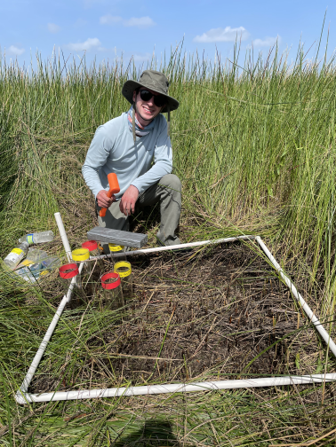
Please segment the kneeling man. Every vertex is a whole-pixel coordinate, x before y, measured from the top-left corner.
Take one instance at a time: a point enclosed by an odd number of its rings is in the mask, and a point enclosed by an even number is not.
[[[128,216],[135,212],[135,206],[151,206],[160,201],[161,224],[157,237],[160,244],[167,245],[181,244],[175,233],[179,223],[181,207],[181,183],[178,177],[172,174],[172,150],[169,132],[170,112],[177,109],[179,105],[178,101],[168,95],[168,89],[169,83],[164,74],[153,70],[147,70],[142,73],[139,82],[131,80],[126,81],[122,90],[122,94],[131,104],[129,111],[114,119],[98,127],[88,151],[82,170],[85,181],[95,196],[98,212],[102,208],[108,208],[105,218],[98,215],[98,221],[100,226],[114,229],[128,231],[129,227]],[[121,191],[110,198],[106,195],[109,189],[107,175],[112,172],[116,173]],[[162,114],[168,112],[168,123]]]

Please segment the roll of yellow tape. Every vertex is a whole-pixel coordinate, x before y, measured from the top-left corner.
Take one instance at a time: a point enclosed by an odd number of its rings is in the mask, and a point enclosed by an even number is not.
[[[77,262],[80,262],[88,260],[90,257],[90,253],[88,249],[86,248],[80,248],[73,251],[72,252],[72,259]]]
[[[119,261],[121,262],[117,262],[114,266],[114,272],[118,273],[121,278],[129,276],[132,272],[131,266],[130,262],[124,261]]]

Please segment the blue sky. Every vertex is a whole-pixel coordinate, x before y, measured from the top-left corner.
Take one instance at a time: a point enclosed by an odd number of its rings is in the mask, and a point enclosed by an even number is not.
[[[232,57],[234,41],[237,35],[242,38],[241,49],[242,55],[252,44],[257,54],[260,50],[265,55],[278,38],[280,52],[290,49],[290,58],[294,58],[300,39],[307,50],[312,44],[311,57],[319,39],[325,11],[327,10],[326,23],[322,47],[325,48],[327,33],[329,27],[329,56],[333,53],[336,46],[336,3],[330,4],[308,0],[257,1],[241,0],[232,1],[218,0],[171,0],[167,2],[150,0],[135,1],[131,0],[58,0],[51,2],[44,0],[3,0],[0,5],[0,46],[7,59],[17,59],[20,65],[30,65],[31,56],[34,60],[36,52],[40,53],[44,61],[51,57],[54,47],[58,54],[60,48],[66,58],[81,58],[86,51],[87,62],[91,62],[94,58],[99,62],[104,60],[112,62],[122,54],[126,63],[133,57],[137,64],[146,63],[154,53],[159,60],[163,53],[170,54],[170,50],[183,41],[183,49],[189,53],[204,53],[208,58],[213,59],[217,49],[223,60]]]

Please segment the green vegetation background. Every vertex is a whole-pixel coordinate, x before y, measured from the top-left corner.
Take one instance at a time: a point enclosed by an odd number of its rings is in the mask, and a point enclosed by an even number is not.
[[[274,47],[265,59],[247,54],[244,68],[237,65],[239,51],[236,46],[233,63],[217,61],[216,66],[196,55],[185,57],[179,49],[160,65],[152,62],[151,68],[163,69],[171,81],[170,94],[180,101],[180,108],[172,114],[171,133],[174,152],[174,170],[183,182],[183,211],[181,230],[183,242],[241,234],[259,234],[265,237],[283,265],[305,278],[307,289],[314,290],[320,304],[320,316],[332,313],[334,306],[335,280],[335,168],[336,164],[335,131],[336,80],[334,59],[316,56],[307,60],[303,47],[299,48],[295,62],[289,66],[285,55],[279,55]],[[15,404],[13,395],[22,379],[54,312],[43,300],[43,292],[35,291],[40,302],[38,324],[36,324],[36,306],[26,306],[26,298],[31,292],[12,284],[2,274],[0,283],[0,445],[114,445],[112,440],[149,427],[148,420],[154,420],[167,432],[174,431],[170,443],[179,438],[181,445],[261,445],[285,436],[298,442],[307,438],[303,427],[310,427],[310,436],[317,437],[333,430],[333,399],[324,402],[317,390],[266,394],[243,391],[147,399],[111,400],[103,402],[58,403],[21,408]],[[38,69],[30,74],[2,59],[0,65],[0,222],[1,256],[5,257],[20,236],[28,232],[51,229],[58,233],[53,214],[60,210],[72,243],[81,241],[94,223],[93,198],[82,178],[81,167],[96,127],[128,110],[129,105],[120,92],[127,77],[138,77],[136,68],[119,63],[87,67],[84,59],[78,64],[56,59],[45,63],[38,58]],[[316,392],[316,398],[309,394],[313,403],[310,407],[302,395]],[[66,342],[66,330],[62,330],[60,342]],[[21,360],[22,352],[30,353]]]

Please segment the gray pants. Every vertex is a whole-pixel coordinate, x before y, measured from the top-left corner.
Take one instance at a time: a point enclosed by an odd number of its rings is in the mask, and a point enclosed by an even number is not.
[[[160,243],[164,245],[171,245],[180,244],[180,239],[174,234],[179,224],[181,208],[181,183],[178,177],[173,174],[169,174],[162,177],[159,182],[150,187],[140,195],[136,204],[136,209],[146,206],[152,206],[160,201],[160,211],[161,219],[160,228],[157,237]],[[98,220],[99,226],[118,230],[129,231],[129,224],[128,217],[123,214],[120,210],[119,201],[113,203],[107,211],[105,217],[98,216]]]

